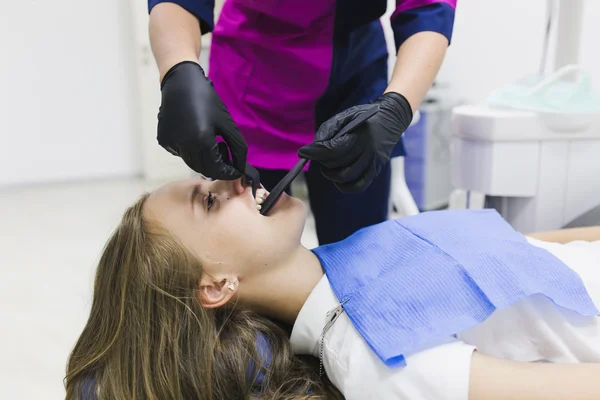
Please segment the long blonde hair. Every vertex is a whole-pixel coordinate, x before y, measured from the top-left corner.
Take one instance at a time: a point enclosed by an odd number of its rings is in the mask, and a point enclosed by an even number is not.
[[[145,399],[157,400],[178,399],[228,400],[254,398],[267,399],[303,399],[313,397],[343,399],[329,381],[320,379],[314,368],[292,354],[287,333],[274,322],[249,312],[232,308],[211,310],[203,307],[196,294],[202,274],[202,264],[172,236],[155,223],[142,217],[145,195],[126,211],[120,224],[108,240],[97,268],[92,305],[88,321],[69,358],[65,382],[68,399],[104,400]],[[262,341],[266,349],[258,345]]]

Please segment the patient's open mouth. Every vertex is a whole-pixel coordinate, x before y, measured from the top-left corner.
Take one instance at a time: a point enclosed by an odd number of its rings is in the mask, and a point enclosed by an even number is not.
[[[260,211],[262,208],[262,204],[268,196],[269,194],[264,187],[261,186],[256,192],[256,196],[255,198],[257,210]]]

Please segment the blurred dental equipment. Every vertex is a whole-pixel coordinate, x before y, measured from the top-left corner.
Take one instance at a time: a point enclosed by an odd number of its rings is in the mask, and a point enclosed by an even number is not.
[[[390,161],[392,172],[392,177],[390,199],[390,209],[395,208],[397,212],[403,216],[407,216],[419,214],[419,209],[411,192],[406,181],[405,168],[405,156],[398,156],[390,159]],[[414,115],[408,130],[412,127],[419,123],[421,115],[419,110],[417,110]],[[406,132],[405,132],[400,140],[406,140]]]
[[[490,94],[486,104],[461,106],[454,109],[451,145],[452,184],[457,189],[451,196],[450,208],[481,208],[487,205],[496,208],[513,227],[522,232],[534,232],[573,226],[587,226],[600,223],[600,94],[593,92],[590,74],[578,66],[583,8],[583,0],[547,0],[548,20],[539,74],[527,76]],[[550,42],[550,34],[554,29],[556,34],[554,44],[554,64],[551,73],[545,74]]]
[[[416,213],[420,211],[428,211],[447,208],[452,190],[450,171],[450,131],[452,112],[453,108],[462,103],[452,92],[453,86],[444,83],[436,82],[428,92],[420,108],[420,118],[406,130],[403,136],[403,143],[407,153],[403,158],[392,159],[392,169],[396,160],[402,160],[406,186],[414,201]],[[395,206],[401,215],[412,215],[407,213]],[[398,186],[394,175],[393,190]],[[393,169],[393,174],[397,170]]]

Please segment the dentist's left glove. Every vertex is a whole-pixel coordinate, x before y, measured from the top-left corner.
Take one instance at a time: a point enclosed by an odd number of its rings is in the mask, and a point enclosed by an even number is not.
[[[158,143],[169,152],[182,158],[187,165],[196,172],[213,179],[230,180],[239,178],[246,170],[247,145],[226,107],[215,91],[212,83],[206,76],[199,64],[189,61],[184,61],[174,66],[166,73],[161,85],[162,100],[158,116]],[[221,136],[228,146],[232,157],[232,165],[224,161],[217,143],[217,136]]]
[[[301,148],[298,153],[301,158],[320,163],[322,174],[334,183],[341,192],[359,192],[365,190],[377,176],[389,161],[392,151],[404,132],[411,123],[413,115],[411,107],[408,101],[403,95],[393,92],[387,92],[373,102],[379,105],[379,111],[363,124],[346,134],[338,135],[347,124],[369,109],[372,105],[358,105],[341,112],[323,123],[317,131],[314,142]]]

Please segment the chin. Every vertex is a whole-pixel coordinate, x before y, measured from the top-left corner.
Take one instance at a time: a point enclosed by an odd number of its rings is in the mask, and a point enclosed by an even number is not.
[[[286,196],[273,210],[272,216],[280,220],[286,226],[285,230],[297,232],[298,237],[302,236],[307,216],[307,207],[305,203],[298,198]]]
[[[284,202],[282,202],[280,209],[281,213],[292,218],[301,218],[303,223],[306,218],[307,212],[307,207],[305,203],[301,200],[297,198],[293,197],[287,197]]]
[[[307,216],[307,208],[306,204],[302,201],[296,198],[292,198],[294,204],[293,205],[295,217],[294,226],[297,226],[298,230],[298,239],[299,241],[304,230],[305,225]]]

